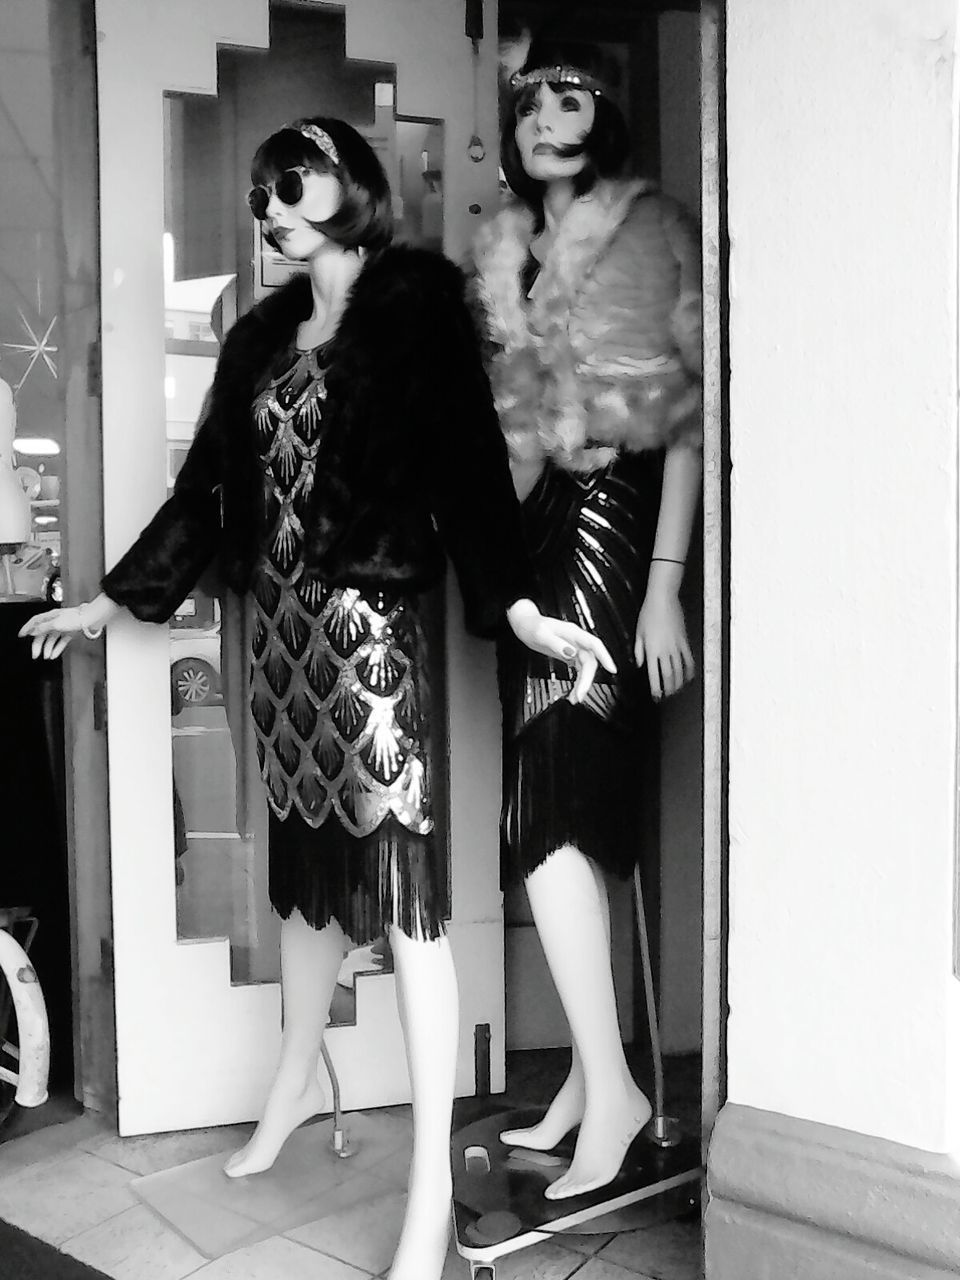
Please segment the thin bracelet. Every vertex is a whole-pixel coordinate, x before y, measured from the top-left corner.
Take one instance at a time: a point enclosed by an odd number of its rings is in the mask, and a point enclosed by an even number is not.
[[[682,560],[664,557],[657,557],[655,556],[651,558],[651,562],[660,562],[671,563],[683,566],[686,562]]]
[[[104,629],[103,624],[99,628],[93,629],[89,628],[83,621],[83,610],[88,607],[88,602],[83,602],[78,607],[78,613],[80,618],[82,634],[90,640],[98,640],[102,634]]]

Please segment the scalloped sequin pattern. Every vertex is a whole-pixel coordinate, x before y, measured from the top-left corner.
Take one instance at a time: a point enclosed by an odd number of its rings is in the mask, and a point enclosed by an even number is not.
[[[304,521],[323,433],[324,377],[316,352],[298,353],[291,367],[266,387],[253,404],[264,483],[266,539],[253,586],[254,620],[251,704],[261,770],[271,808],[283,820],[294,807],[311,827],[319,827],[332,813],[353,836],[369,836],[390,813],[418,836],[431,832],[428,760],[425,745],[426,694],[422,634],[415,614],[405,596],[326,585],[303,570]]]

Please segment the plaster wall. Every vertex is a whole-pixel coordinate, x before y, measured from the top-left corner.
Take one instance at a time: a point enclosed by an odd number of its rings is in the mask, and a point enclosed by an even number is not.
[[[955,867],[957,425],[956,0],[728,0],[727,56],[732,484],[729,1037],[729,1100],[933,1150],[955,1150],[960,1138],[952,1095],[960,1090],[952,919]]]

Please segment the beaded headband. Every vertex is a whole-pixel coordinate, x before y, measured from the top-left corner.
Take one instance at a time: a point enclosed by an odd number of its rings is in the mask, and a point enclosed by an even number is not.
[[[298,132],[314,143],[323,154],[335,165],[339,166],[340,162],[338,150],[328,133],[318,126],[308,123],[294,123],[284,127]]]
[[[515,72],[510,79],[510,85],[515,92],[527,86],[545,83],[552,84],[563,84],[599,96],[607,90],[602,81],[579,68],[560,64],[551,66],[541,67],[525,73]]]

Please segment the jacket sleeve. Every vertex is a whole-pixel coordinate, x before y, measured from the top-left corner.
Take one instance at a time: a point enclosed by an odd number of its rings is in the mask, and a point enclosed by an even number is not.
[[[435,296],[425,302],[423,358],[428,362],[429,407],[423,417],[426,481],[434,521],[458,577],[468,629],[479,636],[491,636],[499,629],[506,609],[519,598],[535,598],[535,582],[523,531],[520,511],[509,468],[507,450],[481,357],[479,339],[464,297],[464,275],[452,264],[446,262]]]
[[[143,621],[166,622],[194,586],[216,552],[220,531],[220,493],[212,398],[208,396],[196,435],[175,482],[173,493],[119,561],[102,580],[102,591]]]

